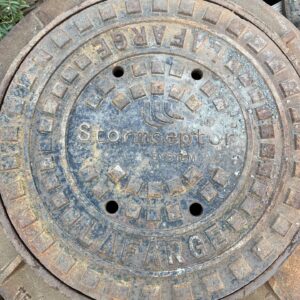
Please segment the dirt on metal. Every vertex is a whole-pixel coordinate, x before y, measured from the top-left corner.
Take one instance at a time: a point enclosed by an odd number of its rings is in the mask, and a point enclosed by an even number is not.
[[[288,19],[297,26],[298,29],[300,29],[300,1],[298,0],[284,0],[284,12]]]
[[[0,93],[3,103],[0,116],[0,189],[5,211],[1,217],[3,226],[18,246],[21,254],[15,257],[0,276],[4,281],[23,261],[22,257],[41,268],[41,275],[69,295],[79,298],[108,299],[236,299],[247,294],[257,286],[265,282],[297,245],[299,232],[300,134],[300,91],[298,37],[292,27],[282,35],[286,44],[268,33],[268,28],[239,8],[231,1],[222,1],[166,0],[110,0],[106,1],[88,1],[62,16],[38,34],[20,54],[1,84]]]

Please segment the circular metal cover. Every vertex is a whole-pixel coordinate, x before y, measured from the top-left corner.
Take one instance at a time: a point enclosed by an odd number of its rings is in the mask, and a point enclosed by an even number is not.
[[[283,50],[255,25],[220,5],[205,1],[183,0],[110,0],[105,2],[94,1],[61,22],[33,44],[20,64],[15,63],[14,76],[2,91],[4,95],[0,118],[1,162],[1,194],[8,219],[32,255],[55,277],[82,294],[97,299],[220,299],[238,291],[263,274],[290,246],[299,229],[300,140],[299,76]]]

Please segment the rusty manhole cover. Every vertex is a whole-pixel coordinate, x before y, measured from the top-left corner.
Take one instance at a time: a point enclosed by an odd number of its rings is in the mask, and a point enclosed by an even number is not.
[[[298,125],[300,121],[299,104],[300,83],[298,74],[281,49],[264,33],[254,25],[223,7],[211,2],[187,0],[112,0],[102,3],[92,0],[91,5],[67,18],[30,46],[22,62],[10,73],[15,75],[7,86],[1,111],[1,193],[9,220],[31,254],[52,274],[67,285],[87,296],[99,299],[219,299],[238,291],[262,275],[290,245],[299,228],[300,137]]]

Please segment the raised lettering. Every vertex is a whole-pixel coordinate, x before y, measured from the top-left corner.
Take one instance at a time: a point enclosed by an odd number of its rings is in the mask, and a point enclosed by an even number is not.
[[[136,263],[136,256],[138,255],[140,243],[136,240],[137,241],[127,241],[122,253],[122,259],[121,257],[122,262],[127,264]]]
[[[189,248],[191,252],[192,255],[197,258],[201,258],[206,255],[206,251],[205,244],[202,239],[197,235],[193,236],[191,236],[189,240]]]
[[[227,241],[225,237],[226,236],[224,231],[222,231],[220,227],[218,225],[214,225],[212,226],[206,230],[204,231],[211,242],[215,249],[219,249],[223,247],[226,243]]]
[[[171,42],[171,46],[177,47],[182,49],[184,44],[187,31],[186,29],[181,29],[181,33],[179,34],[174,36],[174,40]]]
[[[94,140],[101,144],[118,143],[134,143],[140,145],[177,145],[181,148],[186,147],[193,145],[201,146],[207,141],[208,137],[204,134],[199,131],[187,132],[169,132],[163,133],[156,131],[119,131],[115,129],[108,131],[103,130],[99,130],[95,125],[94,129],[91,124],[84,122],[79,126],[77,138],[81,141],[85,142]],[[181,158],[177,159],[180,160],[185,159],[188,155],[188,153],[184,153]]]
[[[91,134],[90,129],[91,131],[91,125],[87,123],[82,123],[79,127],[79,131],[78,138],[82,141],[86,141],[90,140]]]
[[[17,292],[13,299],[16,300],[27,300],[32,299],[31,295],[28,293],[24,287],[20,287]]]
[[[171,243],[166,245],[168,260],[169,265],[171,265],[175,264],[176,261],[181,264],[185,263],[182,255],[182,247],[181,243],[177,242],[173,242]]]
[[[118,50],[122,50],[126,49],[128,44],[127,41],[126,37],[123,33],[117,32],[119,33],[113,33],[112,36],[113,41],[115,46]]]
[[[110,131],[108,133],[108,138],[110,142],[115,143],[119,141],[120,137],[120,133],[118,131],[114,130]]]
[[[157,267],[161,267],[161,259],[158,247],[156,243],[154,242],[150,242],[146,255],[144,262],[145,265],[149,267],[153,267],[153,266]]]
[[[203,32],[195,31],[194,30],[193,35],[192,52],[197,52],[198,49],[201,48],[206,40],[206,37]]]
[[[105,40],[104,39],[100,39],[98,44],[96,45],[97,51],[102,59],[105,59],[112,55],[112,53]]]
[[[146,46],[147,44],[147,38],[145,28],[146,27],[142,26],[139,31],[137,28],[132,28],[133,33],[134,31],[135,36],[133,41],[136,46]]]
[[[162,25],[164,26],[152,26],[153,31],[157,45],[161,45],[162,43],[163,38],[165,33],[166,27],[166,26]]]

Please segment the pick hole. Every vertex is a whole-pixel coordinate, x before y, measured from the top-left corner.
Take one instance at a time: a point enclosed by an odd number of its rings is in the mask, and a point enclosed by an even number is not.
[[[203,213],[203,208],[201,204],[199,203],[194,203],[192,204],[191,204],[189,209],[191,214],[192,215],[196,217],[201,216]]]
[[[119,78],[123,76],[125,72],[123,67],[119,66],[117,66],[113,68],[113,75],[117,78]]]
[[[194,69],[191,74],[192,78],[195,80],[201,80],[203,77],[203,73],[201,69]]]
[[[110,214],[116,214],[118,212],[119,208],[119,206],[117,202],[112,200],[112,201],[107,202],[105,207],[107,212]]]

